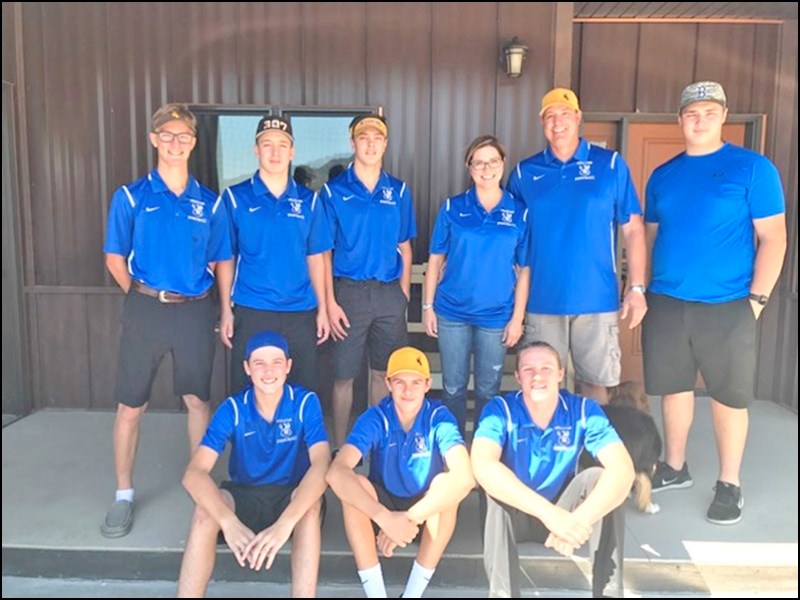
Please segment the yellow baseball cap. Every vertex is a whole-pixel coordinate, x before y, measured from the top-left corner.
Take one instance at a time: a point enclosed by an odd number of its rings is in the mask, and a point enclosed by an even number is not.
[[[579,102],[575,93],[571,90],[567,88],[555,88],[550,91],[542,98],[540,116],[551,106],[556,105],[561,105],[566,106],[576,111],[580,111]]]
[[[399,373],[407,372],[420,374],[426,379],[430,379],[430,369],[428,360],[425,354],[421,351],[413,347],[407,346],[394,351],[390,357],[387,366],[387,377],[390,378]]]

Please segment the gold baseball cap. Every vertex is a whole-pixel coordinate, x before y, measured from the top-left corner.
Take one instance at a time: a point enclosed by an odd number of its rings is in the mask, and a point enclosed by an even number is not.
[[[567,88],[555,88],[550,91],[542,98],[541,107],[539,114],[541,116],[550,106],[557,105],[561,105],[566,106],[576,111],[580,111],[579,102],[575,93],[571,90]]]
[[[425,354],[421,351],[413,347],[407,346],[394,351],[390,357],[387,366],[387,377],[390,378],[399,373],[407,372],[420,374],[426,379],[430,379],[430,368],[428,360]]]

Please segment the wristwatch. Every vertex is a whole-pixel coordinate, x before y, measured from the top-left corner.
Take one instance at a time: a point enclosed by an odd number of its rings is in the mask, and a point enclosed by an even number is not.
[[[639,293],[643,295],[645,294],[646,290],[646,286],[642,285],[632,285],[629,287],[629,291],[631,291]]]
[[[422,304],[422,309],[423,311],[432,309],[433,308],[433,304],[431,303],[426,303]]]
[[[749,293],[749,299],[756,302],[760,305],[764,306],[768,303],[769,297],[765,295],[761,295],[753,293]]]

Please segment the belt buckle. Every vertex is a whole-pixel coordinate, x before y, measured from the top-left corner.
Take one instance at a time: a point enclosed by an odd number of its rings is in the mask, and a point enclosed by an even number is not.
[[[165,290],[159,290],[158,293],[157,297],[160,303],[170,303],[172,302],[167,298],[167,291]]]

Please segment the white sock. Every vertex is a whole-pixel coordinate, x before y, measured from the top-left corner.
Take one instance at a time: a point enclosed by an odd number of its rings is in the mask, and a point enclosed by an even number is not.
[[[122,501],[124,500],[133,503],[134,497],[134,488],[129,488],[127,489],[120,489],[116,491],[115,501]]]
[[[412,567],[407,584],[403,593],[403,598],[421,598],[431,579],[436,569],[429,569],[422,566],[415,560]]]
[[[358,575],[367,597],[370,598],[386,598],[387,594],[384,581],[380,562],[373,567],[358,571]]]

